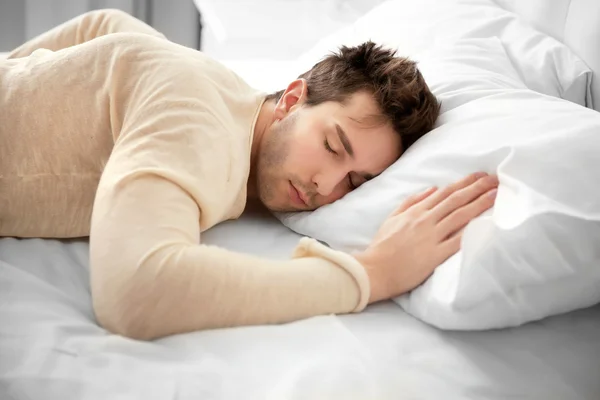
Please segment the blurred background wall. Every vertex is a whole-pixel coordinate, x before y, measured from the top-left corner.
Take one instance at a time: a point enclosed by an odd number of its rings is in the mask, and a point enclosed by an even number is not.
[[[267,58],[279,60],[291,60],[309,48],[322,37],[354,21],[383,0],[0,0],[0,51],[9,51],[25,41],[65,21],[89,10],[105,8],[119,8],[146,22],[165,34],[172,41],[204,51],[217,59],[228,60],[239,60],[255,58]]]
[[[108,8],[116,8],[121,9],[148,23],[167,35],[171,40],[190,47],[197,47],[198,31],[198,17],[194,3],[190,0],[0,0],[0,51],[9,51],[25,41],[84,12],[95,9]]]

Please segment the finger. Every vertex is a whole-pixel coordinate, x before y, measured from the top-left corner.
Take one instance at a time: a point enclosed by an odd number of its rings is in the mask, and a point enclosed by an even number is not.
[[[440,254],[442,255],[443,259],[440,263],[442,263],[455,254],[460,250],[463,233],[462,229],[461,231],[452,236],[443,242],[440,246]]]
[[[462,236],[463,235],[462,230],[440,243],[437,252],[437,266],[441,265],[460,250],[461,246]]]
[[[404,212],[416,204],[421,202],[432,194],[437,191],[437,187],[432,187],[422,192],[408,197],[391,215],[397,215]]]
[[[471,174],[464,178],[438,191],[434,196],[430,196],[428,200],[423,202],[423,206],[427,209],[431,209],[455,192],[471,185],[478,181],[480,179],[489,175],[484,172],[476,172],[478,173]]]
[[[488,176],[478,180],[470,185],[456,191],[446,198],[433,208],[431,210],[431,216],[436,222],[440,221],[450,214],[454,212],[479,198],[483,194],[497,187],[499,182],[496,176]]]
[[[446,240],[451,239],[455,236],[458,235],[462,235],[466,227],[467,226],[465,226],[460,229],[459,230],[452,233],[443,239]]]
[[[472,220],[493,206],[495,201],[497,191],[496,189],[492,189],[479,196],[477,199],[464,206],[457,209],[437,224],[437,231],[441,237],[448,237],[461,230]]]

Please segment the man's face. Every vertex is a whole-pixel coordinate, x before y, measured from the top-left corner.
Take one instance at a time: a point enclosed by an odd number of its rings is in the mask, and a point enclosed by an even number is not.
[[[258,196],[267,208],[274,211],[289,211],[312,210],[335,201],[373,177],[378,175],[399,158],[401,150],[401,138],[389,124],[383,124],[374,117],[378,114],[374,100],[366,93],[356,93],[350,97],[346,103],[329,102],[310,107],[295,106],[280,120],[273,123],[265,133],[258,153],[256,173]]]

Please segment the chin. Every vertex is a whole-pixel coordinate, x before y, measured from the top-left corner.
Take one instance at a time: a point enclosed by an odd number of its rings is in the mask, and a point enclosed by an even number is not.
[[[288,207],[281,206],[277,205],[273,205],[264,203],[263,204],[269,211],[274,212],[280,213],[283,212],[290,212],[297,211],[299,210],[294,210]]]
[[[294,211],[289,209],[291,205],[281,204],[281,197],[274,197],[268,198],[262,193],[259,194],[259,199],[262,205],[267,209],[272,212],[283,212]]]
[[[275,201],[264,201],[261,199],[262,204],[270,211],[273,212],[293,212],[306,211],[305,209],[301,209],[294,206],[293,205],[284,203],[280,201],[276,201],[274,198]],[[280,198],[276,200],[281,200],[281,198]]]

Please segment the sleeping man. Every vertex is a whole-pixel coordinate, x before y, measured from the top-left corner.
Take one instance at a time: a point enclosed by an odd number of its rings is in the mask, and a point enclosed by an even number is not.
[[[92,300],[98,323],[113,333],[144,340],[203,329],[258,324],[282,323],[323,314],[359,312],[371,303],[395,297],[420,285],[440,263],[459,250],[462,227],[493,205],[497,179],[479,172],[443,189],[432,188],[405,201],[387,220],[365,252],[350,254],[335,251],[310,238],[302,238],[288,261],[275,261],[201,244],[201,232],[223,221],[239,217],[250,200],[256,200],[272,211],[311,210],[332,202],[384,171],[417,139],[432,129],[440,108],[414,63],[370,42],[330,54],[280,92],[268,95],[252,88],[232,72],[200,52],[173,43],[144,23],[120,11],[104,10],[84,14],[22,45],[0,62],[0,236],[50,238],[90,237],[90,265]]]

